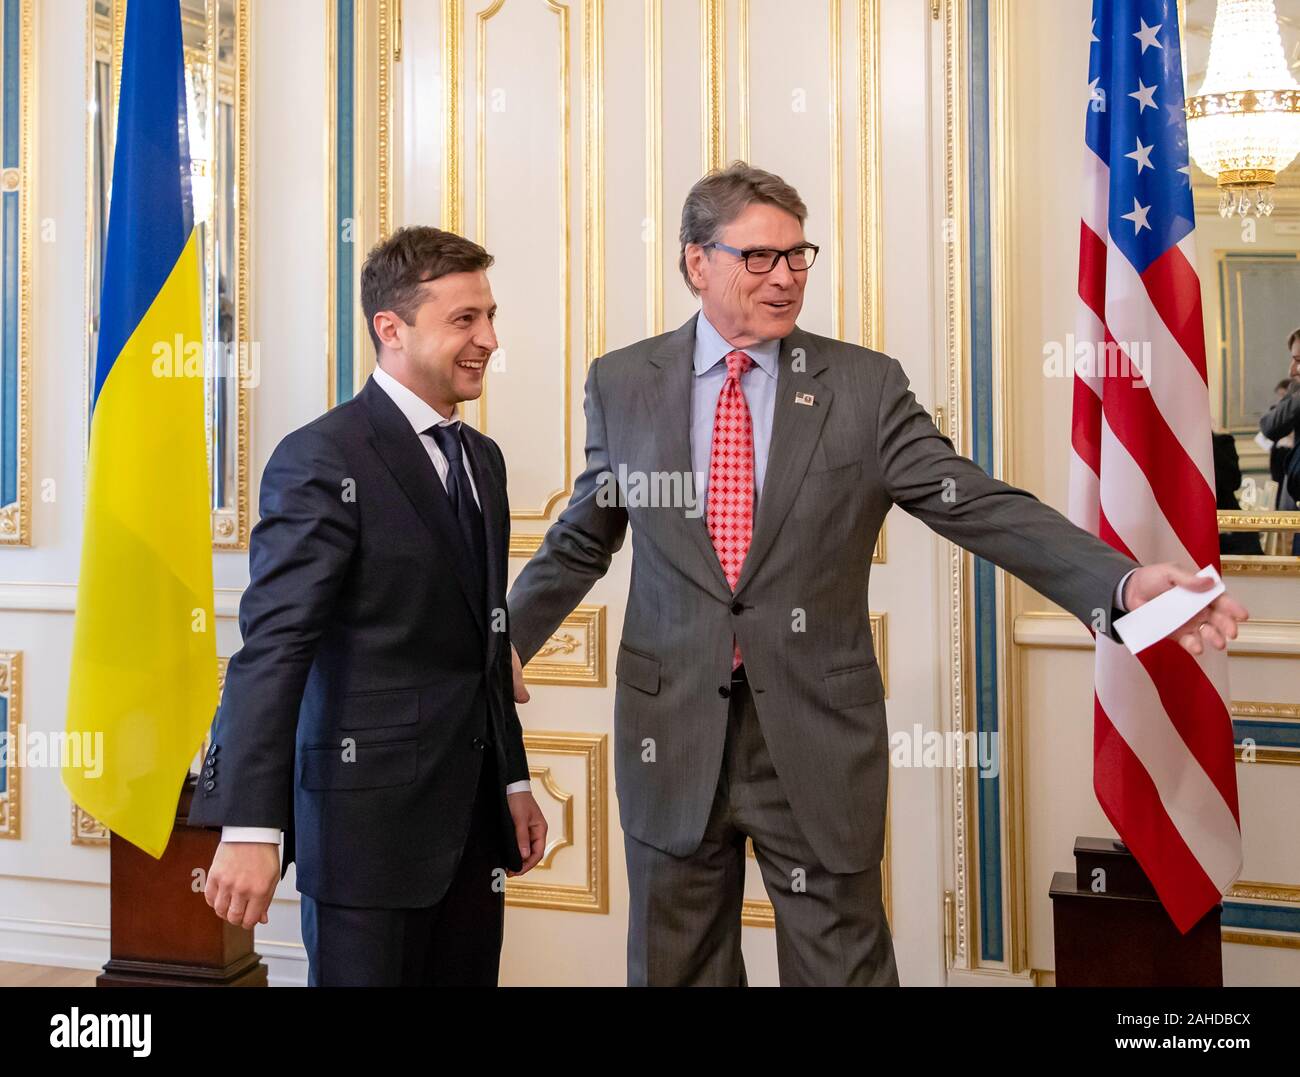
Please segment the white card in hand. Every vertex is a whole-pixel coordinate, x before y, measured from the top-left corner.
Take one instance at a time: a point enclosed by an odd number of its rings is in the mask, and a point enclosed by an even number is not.
[[[1227,589],[1213,565],[1208,565],[1196,574],[1214,580],[1216,585],[1205,591],[1195,591],[1182,586],[1176,586],[1115,621],[1114,626],[1128,649],[1135,655],[1168,635],[1191,618]]]

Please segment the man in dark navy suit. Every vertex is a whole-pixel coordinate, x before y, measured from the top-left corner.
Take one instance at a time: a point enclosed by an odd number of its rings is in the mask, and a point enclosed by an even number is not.
[[[509,519],[504,458],[494,441],[458,421],[457,404],[481,395],[486,361],[497,346],[487,251],[458,235],[422,227],[399,230],[369,253],[361,278],[362,305],[377,352],[377,368],[357,397],[284,438],[263,474],[259,521],[250,538],[250,581],[239,606],[243,646],[229,661],[224,692],[188,822],[224,829],[204,891],[217,916],[246,928],[266,921],[269,902],[289,863],[296,861],[311,985],[496,985],[502,937],[505,876],[531,870],[544,852],[547,825],[530,791],[521,726],[515,711],[505,596]],[[283,868],[276,848],[284,832]]]

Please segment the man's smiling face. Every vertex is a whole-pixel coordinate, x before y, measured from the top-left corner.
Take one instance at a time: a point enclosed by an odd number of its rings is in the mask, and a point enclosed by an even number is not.
[[[705,316],[724,338],[737,347],[789,336],[801,311],[808,270],[792,272],[783,257],[769,273],[749,273],[743,259],[721,250],[693,245],[687,247],[687,268],[699,293]],[[804,229],[796,216],[769,203],[753,202],[720,231],[716,241],[741,250],[765,249],[786,250],[805,242]]]

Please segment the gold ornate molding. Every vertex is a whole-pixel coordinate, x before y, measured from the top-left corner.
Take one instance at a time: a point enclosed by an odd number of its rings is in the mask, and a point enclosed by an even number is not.
[[[0,699],[4,699],[6,712],[4,730],[7,740],[3,754],[2,771],[5,781],[5,791],[0,797],[0,839],[21,839],[21,769],[15,756],[14,745],[15,730],[22,724],[22,652],[0,652]]]
[[[859,215],[859,250],[860,344],[867,348],[884,351],[885,346],[883,287],[883,215],[880,143],[881,119],[880,101],[881,95],[879,45],[880,39],[879,0],[858,0],[857,11],[859,46],[858,82],[859,114],[858,195],[860,199]],[[883,525],[879,542],[880,560],[884,560]]]
[[[723,168],[726,149],[725,132],[725,37],[726,21],[725,0],[700,0],[701,60],[701,140],[702,172]]]
[[[561,791],[554,780],[544,784],[544,791],[561,800],[566,831],[553,848],[548,848],[545,860],[524,877],[508,879],[506,890],[506,904],[515,906],[606,914],[609,902],[607,830],[608,824],[607,784],[607,734],[528,732],[524,734],[525,748],[530,757],[552,755],[580,758],[584,762],[585,779],[582,795],[584,799],[587,825],[580,845],[574,824],[573,794]],[[579,884],[544,882],[537,873],[556,870],[565,858],[564,851],[570,849],[584,855],[583,882]],[[540,765],[530,764],[530,773],[544,771]]]
[[[943,13],[943,84],[945,129],[944,152],[944,219],[941,223],[945,290],[945,353],[948,357],[946,407],[947,433],[959,452],[969,452],[965,427],[969,345],[966,315],[968,299],[965,265],[965,239],[967,222],[966,69],[965,0],[950,0]],[[950,664],[950,730],[963,736],[974,731],[974,721],[966,702],[972,698],[971,680],[973,627],[971,623],[971,557],[953,543],[949,550],[948,596]],[[952,968],[968,969],[978,964],[967,945],[975,928],[972,912],[976,884],[970,866],[975,863],[974,799],[965,767],[952,768],[954,848]]]
[[[460,234],[463,230],[462,164],[461,159],[462,135],[462,109],[461,94],[462,78],[461,51],[463,12],[463,0],[442,0],[443,52],[443,92],[442,137],[443,151],[442,228]]]
[[[0,508],[0,545],[27,546],[31,544],[32,490],[31,403],[32,255],[32,207],[35,193],[33,179],[33,128],[35,81],[33,69],[35,50],[33,26],[33,0],[22,0],[19,11],[18,73],[15,81],[19,95],[17,167],[4,170],[3,188],[6,193],[17,192],[18,204],[16,245],[18,264],[16,387],[16,498]]]
[[[551,636],[524,669],[525,682],[531,684],[560,685],[584,687],[606,687],[605,606],[579,606]]]
[[[889,693],[888,682],[888,649],[887,626],[887,612],[869,612],[869,620],[871,635],[884,690],[884,698],[888,698]]]

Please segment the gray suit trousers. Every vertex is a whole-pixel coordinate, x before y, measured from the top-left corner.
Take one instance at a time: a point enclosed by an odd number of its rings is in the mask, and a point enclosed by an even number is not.
[[[823,867],[797,825],[762,735],[751,690],[742,679],[732,684],[723,765],[703,840],[695,853],[678,858],[625,834],[629,887],[628,986],[745,986],[746,977],[741,950],[741,917],[746,856],[745,839],[750,838],[775,915],[779,976],[782,986],[898,986],[898,977],[889,927],[883,911],[880,864],[857,873],[833,874]]]

